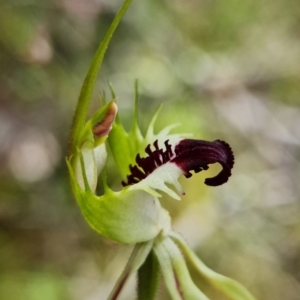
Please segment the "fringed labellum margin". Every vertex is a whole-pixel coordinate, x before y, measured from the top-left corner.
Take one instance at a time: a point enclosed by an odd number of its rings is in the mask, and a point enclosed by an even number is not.
[[[139,153],[136,156],[136,166],[129,165],[130,173],[127,177],[127,182],[122,181],[123,186],[129,186],[135,190],[135,186],[149,190],[148,188],[161,190],[167,193],[172,197],[179,200],[179,196],[167,187],[166,183],[172,184],[180,194],[184,194],[180,185],[177,180],[180,175],[184,175],[187,179],[192,176],[191,170],[197,173],[203,170],[207,170],[209,164],[220,163],[223,169],[219,174],[212,178],[207,178],[204,183],[210,186],[217,186],[226,182],[231,175],[231,170],[234,164],[234,158],[233,153],[230,147],[226,142],[218,140],[211,142],[201,140],[187,139],[182,139],[171,145],[168,139],[164,142],[164,149],[158,145],[158,139],[153,143],[154,149],[153,151],[149,143],[145,150],[147,157],[141,157]]]

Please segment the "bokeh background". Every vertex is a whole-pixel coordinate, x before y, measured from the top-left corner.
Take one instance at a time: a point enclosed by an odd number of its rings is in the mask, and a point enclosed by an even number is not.
[[[121,117],[129,129],[132,112],[134,79],[138,78],[140,83],[140,125],[145,129],[155,108],[163,101],[164,107],[156,128],[180,121],[180,132],[192,132],[196,138],[211,140],[224,138],[234,149],[236,161],[232,176],[227,184],[214,189],[203,185],[204,178],[217,173],[218,167],[214,166],[210,171],[181,180],[187,195],[179,202],[163,197],[162,203],[171,213],[175,229],[182,233],[196,252],[209,267],[242,283],[260,300],[300,300],[300,147],[300,6],[298,1],[272,0],[134,0],[116,33],[104,61],[91,108],[92,113],[98,106],[98,96],[112,82],[119,97],[118,103]],[[67,143],[72,117],[82,82],[96,48],[121,4],[121,0],[0,0],[0,269],[0,299],[19,300],[83,300],[105,299],[129,256],[132,247],[116,244],[97,235],[84,221],[70,191],[65,163]],[[120,177],[110,161],[109,184],[116,190],[120,188]],[[212,299],[224,299],[196,276],[195,280]],[[135,299],[135,281],[132,279],[121,299]],[[157,299],[170,299],[162,284]]]

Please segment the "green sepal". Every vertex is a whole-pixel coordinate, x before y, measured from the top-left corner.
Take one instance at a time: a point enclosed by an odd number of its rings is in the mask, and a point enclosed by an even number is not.
[[[136,81],[135,90],[135,97],[134,114],[132,128],[130,132],[126,132],[122,124],[118,113],[116,119],[108,138],[108,142],[113,156],[119,170],[123,178],[125,178],[129,171],[129,166],[130,164],[134,165],[137,153],[143,152],[146,144],[144,137],[142,136],[140,128],[138,122],[138,86]],[[110,85],[112,95],[115,95],[112,85]]]
[[[172,299],[175,300],[209,300],[195,284],[192,280],[187,267],[185,260],[180,251],[176,245],[169,236],[163,236],[161,235],[155,239],[154,244],[154,250],[159,262],[162,273],[168,290]]]
[[[256,300],[244,286],[232,279],[224,276],[215,272],[207,267],[193,252],[189,247],[182,237],[178,234],[172,231],[170,234],[171,237],[174,241],[179,247],[186,258],[195,268],[203,277],[207,281],[229,299],[234,300]]]
[[[109,135],[108,140],[109,145],[115,162],[123,178],[128,174],[129,168],[129,164],[134,164],[134,158],[137,153],[136,151],[135,138],[130,138],[128,133],[127,133],[122,125],[115,122]]]

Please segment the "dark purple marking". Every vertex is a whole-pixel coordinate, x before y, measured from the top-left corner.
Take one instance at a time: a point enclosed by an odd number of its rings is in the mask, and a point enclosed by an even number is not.
[[[184,296],[180,286],[180,283],[176,273],[174,269],[173,268],[174,280],[175,278],[176,287],[178,291],[178,292],[180,295],[182,300],[184,300]]]
[[[231,170],[234,164],[234,156],[230,147],[226,142],[218,140],[211,142],[201,140],[185,139],[179,142],[175,147],[174,154],[168,140],[165,143],[165,151],[159,148],[157,139],[153,144],[155,149],[154,152],[149,144],[145,150],[148,156],[142,159],[139,154],[136,157],[136,161],[137,165],[133,166],[129,166],[131,174],[127,176],[127,183],[123,181],[121,185],[125,186],[134,184],[144,179],[158,167],[170,161],[174,163],[181,168],[186,178],[190,178],[193,174],[189,171],[193,171],[196,173],[208,169],[208,164],[219,163],[222,165],[222,170],[216,177],[205,179],[205,184],[211,186],[217,186],[226,182],[231,175]]]
[[[117,300],[124,286],[129,274],[126,274],[119,284],[116,290],[112,296],[111,299],[113,300]]]
[[[216,176],[212,178],[208,178],[205,180],[205,184],[211,186],[217,186],[222,184],[226,182],[231,175],[231,170],[234,164],[234,156],[232,151],[230,147],[226,142],[218,140],[211,142],[199,140],[186,139],[181,141],[177,144],[175,148],[175,152],[176,156],[170,161],[175,163],[184,171],[184,175],[188,178],[192,176],[192,172],[191,174],[190,171],[200,172],[202,170],[207,170],[208,168],[207,164],[220,163],[223,168],[221,172]]]
[[[122,180],[122,185],[125,186],[133,184],[138,182],[145,178],[150,174],[157,168],[163,164],[169,161],[173,155],[172,149],[170,144],[169,146],[169,140],[165,141],[164,145],[165,145],[166,150],[164,151],[158,147],[158,141],[156,140],[153,144],[155,149],[154,152],[151,148],[150,144],[146,147],[145,152],[149,155],[142,159],[138,153],[135,160],[137,164],[133,168],[132,165],[129,166],[131,174],[127,176],[127,183]]]

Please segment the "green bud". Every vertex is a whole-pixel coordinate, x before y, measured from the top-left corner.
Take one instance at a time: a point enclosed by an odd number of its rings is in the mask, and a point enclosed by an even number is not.
[[[80,157],[82,156],[84,163],[86,176],[90,189],[94,192],[96,188],[98,177],[105,164],[107,157],[107,152],[105,146],[105,142],[112,127],[117,111],[117,107],[116,102],[112,101],[106,105],[95,113],[95,114],[86,124],[80,133],[79,138],[76,144],[76,152],[72,158],[72,162],[77,180],[80,187],[84,190],[83,170],[80,161]]]

